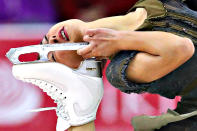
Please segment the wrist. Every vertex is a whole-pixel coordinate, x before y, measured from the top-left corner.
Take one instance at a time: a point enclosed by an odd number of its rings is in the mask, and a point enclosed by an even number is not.
[[[133,47],[135,43],[137,43],[136,39],[135,36],[136,38],[136,33],[133,31],[119,31],[119,38],[118,42],[119,50],[132,50],[132,46]]]
[[[116,52],[118,52],[122,50],[124,50],[125,47],[123,46],[125,46],[122,41],[123,41],[123,32],[121,31],[117,31],[117,35],[116,38],[118,38],[114,41],[115,43]]]

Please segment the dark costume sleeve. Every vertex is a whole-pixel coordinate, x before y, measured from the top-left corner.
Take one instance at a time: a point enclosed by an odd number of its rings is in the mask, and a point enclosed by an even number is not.
[[[126,75],[126,70],[130,61],[133,59],[138,52],[136,51],[121,51],[112,59],[107,69],[106,74],[109,81],[113,86],[119,89],[123,92],[128,93],[134,92],[135,93],[148,92],[152,93],[159,94],[168,98],[172,98],[183,93],[182,91],[189,87],[197,78],[197,71],[196,62],[197,64],[197,57],[196,52],[193,57],[181,66],[172,72],[162,78],[150,83],[145,84],[141,83],[136,83],[129,80]],[[196,48],[197,38],[197,13],[193,11],[188,8],[179,0],[141,0],[130,10],[132,11],[138,8],[145,8],[148,14],[148,18],[145,20],[144,24],[139,27],[138,30],[145,31],[160,31],[169,32],[183,37],[187,37],[192,40]]]
[[[127,79],[126,72],[127,66],[128,68],[129,63],[135,56],[138,52],[139,51],[122,51],[115,55],[111,61],[111,62],[108,66],[106,73],[108,80],[112,85],[119,89],[123,92],[127,93],[136,92],[134,93],[139,93],[146,90],[146,87],[150,85],[148,84],[142,84],[131,82],[131,81]]]

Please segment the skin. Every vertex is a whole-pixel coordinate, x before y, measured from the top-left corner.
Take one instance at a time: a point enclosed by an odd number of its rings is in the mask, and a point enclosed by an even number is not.
[[[85,22],[75,19],[69,20],[62,22],[59,23],[55,25],[50,29],[46,35],[46,38],[43,38],[42,42],[43,44],[47,44],[73,42],[84,42],[83,38],[86,34],[89,29],[105,28],[117,30],[121,31],[122,30],[134,30],[141,25],[146,17],[146,11],[143,9],[139,9],[135,12],[132,12],[126,15],[113,17],[104,18],[91,22]],[[85,56],[78,55],[76,51],[56,51],[54,54],[56,61],[64,64],[72,68],[77,68],[80,64],[80,62],[84,60]],[[69,41],[64,40],[59,37],[58,34],[62,27],[64,27],[65,28],[67,32],[69,37]],[[49,54],[49,58],[52,62],[51,55],[52,53]],[[112,23],[113,20],[113,25]]]
[[[194,45],[190,39],[181,37],[170,33],[162,32],[156,31],[158,32],[149,31],[151,32],[143,32],[135,31],[138,27],[144,23],[144,21],[147,17],[147,13],[145,9],[140,8],[135,11],[123,16],[118,16],[105,18],[101,19],[91,22],[85,22],[78,20],[70,20],[63,22],[57,24],[50,29],[46,36],[48,40],[43,39],[42,43],[45,44],[49,43],[51,44],[55,43],[76,42],[80,42],[84,41],[89,42],[89,46],[85,48],[81,49],[77,51],[58,51],[49,54],[49,60],[54,61],[51,56],[54,55],[56,62],[62,63],[72,68],[77,68],[84,59],[93,57],[102,58],[106,58],[117,53],[122,50],[136,50],[140,51],[130,63],[126,73],[129,79],[136,82],[143,83],[151,82],[160,78],[164,76],[178,67],[191,58],[194,53]],[[84,131],[82,130],[90,131],[95,130],[94,126],[94,122],[90,122],[90,123],[83,126],[77,127],[71,127],[68,131]],[[69,37],[69,41],[64,40],[58,37],[58,31],[64,26],[67,32]]]

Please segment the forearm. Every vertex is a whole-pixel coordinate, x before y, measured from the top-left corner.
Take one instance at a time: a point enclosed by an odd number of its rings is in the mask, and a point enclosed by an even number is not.
[[[117,31],[106,29],[97,29],[95,30],[89,30],[84,38],[85,41],[90,42],[91,46],[90,46],[77,52],[82,55],[86,58],[90,58],[94,56],[110,56],[119,52],[119,51],[126,50],[130,53],[133,51],[139,51],[135,57],[131,54],[127,54],[127,58],[124,55],[118,60],[114,60],[116,64],[109,70],[118,70],[117,75],[112,76],[123,76],[119,73],[124,72],[127,67],[127,77],[131,80],[138,82],[150,82],[157,79],[162,77],[175,69],[185,62],[190,58],[191,58],[194,52],[194,46],[191,40],[187,38],[182,37],[169,33],[156,31],[154,32],[123,31]],[[114,79],[114,81],[118,81],[125,78],[118,77],[120,78]],[[120,54],[117,54],[115,58],[119,57]],[[124,56],[126,60],[121,60]],[[124,69],[122,65],[125,65]]]
[[[122,51],[123,50],[135,50],[148,53],[154,55],[158,56],[162,56],[171,53],[171,52],[176,53],[176,51],[180,51],[187,50],[190,44],[186,45],[188,39],[170,33],[162,32],[155,31],[155,32],[152,31],[148,32],[142,32],[122,31],[120,34],[120,40],[119,45]],[[180,50],[177,50],[178,47]],[[184,50],[181,50],[182,48]]]
[[[124,50],[137,50],[141,52],[137,55],[136,56],[130,63],[127,70],[127,75],[129,79],[134,81],[141,82],[150,82],[157,79],[162,77],[178,67],[188,60],[193,55],[194,51],[194,46],[191,40],[171,34],[172,33],[158,32],[124,32],[127,34],[122,36],[124,36],[124,37],[122,41],[122,47],[120,47]]]
[[[191,40],[174,35],[169,33],[161,32],[123,32],[119,39],[119,46],[120,50],[129,50],[131,51],[120,52],[112,59],[112,63],[108,66],[107,75],[108,79],[113,86],[120,87],[125,87],[121,90],[131,89],[135,90],[144,86],[140,85],[139,88],[135,83],[130,85],[130,82],[144,83],[148,83],[158,79],[164,76],[177,68],[189,59],[191,58],[194,52],[194,46]],[[139,52],[137,53],[133,50],[138,50]]]

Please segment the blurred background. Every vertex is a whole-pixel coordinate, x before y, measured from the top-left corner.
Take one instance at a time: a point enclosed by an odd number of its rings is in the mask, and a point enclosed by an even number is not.
[[[6,52],[11,48],[35,44],[38,44],[51,26],[56,23],[64,20],[77,18],[86,21],[91,21],[100,18],[109,16],[125,14],[137,0],[13,0],[0,0],[0,131],[55,131],[56,121],[57,117],[56,116],[55,111],[49,111],[37,113],[27,113],[26,110],[35,108],[55,106],[52,99],[42,92],[38,87],[16,80],[12,75],[11,69],[12,65],[5,56]],[[96,126],[96,131],[129,131],[134,130],[130,124],[130,119],[134,116],[142,114],[157,115],[167,110],[167,108],[175,109],[177,101],[181,99],[177,97],[178,98],[172,100],[166,99],[157,95],[147,94],[139,95],[133,94],[129,95],[122,93],[110,85],[107,81],[104,74],[104,82],[105,90],[104,97],[102,101],[97,115]],[[193,9],[196,9],[196,3],[190,3]]]

